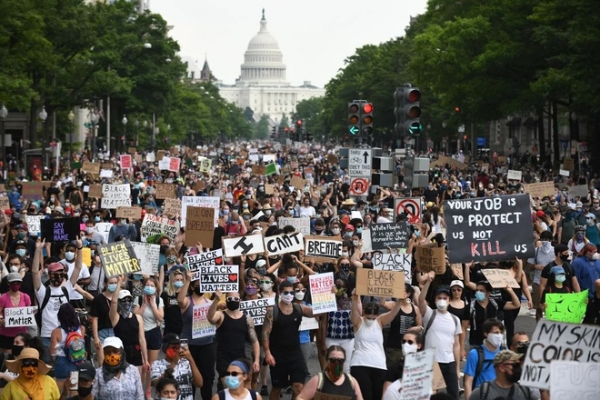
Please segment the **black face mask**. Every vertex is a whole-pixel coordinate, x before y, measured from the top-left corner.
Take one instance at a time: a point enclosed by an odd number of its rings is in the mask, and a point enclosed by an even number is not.
[[[161,254],[165,255],[167,250],[168,250],[169,246],[167,245],[161,245],[160,248],[160,254]]]
[[[200,287],[198,286],[196,287],[194,287],[193,290],[194,293],[199,296],[202,296],[204,293],[200,291]]]
[[[79,397],[86,397],[91,394],[93,387],[94,386],[86,387],[78,386],[78,388],[77,392]]]
[[[526,345],[522,345],[524,346],[517,347],[515,352],[519,354],[526,354],[528,349],[528,346]]]
[[[519,364],[514,364],[512,368],[513,373],[512,374],[507,376],[507,378],[510,382],[515,383],[519,381],[521,377],[522,371],[521,365]]]
[[[238,301],[226,301],[226,306],[228,310],[233,311],[237,310],[240,306],[240,302]]]
[[[567,255],[561,254],[560,257],[560,259],[564,262],[568,261],[569,255]]]
[[[12,354],[15,358],[19,356],[21,353],[24,347],[25,346],[19,345],[12,345],[11,349],[12,353]]]

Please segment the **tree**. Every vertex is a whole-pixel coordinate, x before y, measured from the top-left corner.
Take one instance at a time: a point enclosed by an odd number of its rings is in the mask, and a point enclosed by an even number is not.
[[[293,121],[304,119],[306,132],[313,134],[313,137],[320,137],[325,134],[325,128],[323,122],[324,98],[322,97],[315,97],[300,101],[296,106],[296,112],[292,115]]]
[[[269,116],[267,115],[262,115],[256,126],[256,133],[255,137],[259,139],[267,139],[269,136]]]

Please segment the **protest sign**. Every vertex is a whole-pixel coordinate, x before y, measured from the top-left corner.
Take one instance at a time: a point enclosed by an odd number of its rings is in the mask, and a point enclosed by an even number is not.
[[[307,317],[303,317],[298,331],[315,330],[319,329],[319,322],[314,318]]]
[[[325,313],[332,311],[337,311],[337,304],[335,295],[332,291],[332,289],[335,285],[333,272],[328,273],[314,274],[309,276],[311,298],[312,300],[312,307],[314,315]]]
[[[41,238],[46,240],[48,242],[57,242],[75,240],[80,233],[80,225],[79,218],[60,218],[56,219],[44,219],[40,220],[40,224]]]
[[[509,286],[515,288],[520,288],[520,286],[512,275],[510,270],[498,269],[482,269],[481,271],[492,287],[495,288],[503,289]]]
[[[178,157],[170,157],[169,165],[167,169],[172,172],[179,172],[181,163],[181,159]]]
[[[21,182],[22,191],[21,192],[23,199],[30,200],[41,200],[43,197],[44,187],[50,187],[43,182]]]
[[[82,254],[82,261],[84,265],[88,267],[92,265],[91,249],[88,247],[84,247],[80,250]]]
[[[102,169],[100,172],[100,178],[105,178],[112,179],[115,171],[111,170]]]
[[[564,170],[571,171],[575,170],[574,169],[574,159],[570,158],[565,158],[563,161],[563,166]]]
[[[560,176],[569,177],[570,173],[570,171],[562,169],[561,170],[560,168],[559,173]]]
[[[8,308],[4,308],[4,327],[9,328],[13,327],[34,326],[36,325],[35,314],[37,311],[38,307],[15,307],[11,308],[7,307]]]
[[[164,183],[156,183],[155,186],[156,191],[155,195],[156,199],[169,199],[174,197],[175,195],[175,186],[174,184]]]
[[[180,199],[174,198],[165,198],[163,205],[163,214],[171,218],[176,218],[181,215],[182,203]]]
[[[373,251],[372,247],[371,234],[370,229],[364,229],[362,233],[362,249],[363,253],[368,253]]]
[[[220,205],[220,197],[196,196],[182,196],[181,218],[182,224],[184,224],[187,216],[187,206],[206,207],[212,208],[215,210],[214,219],[214,227],[218,227],[218,221]]]
[[[226,238],[222,238],[222,248],[226,257],[235,257],[245,255],[260,254],[264,253],[264,244],[262,235],[251,234],[246,236]]]
[[[406,276],[410,278],[411,274],[412,255],[408,253],[384,253],[380,251],[374,251],[372,255],[371,261],[374,269],[378,270],[391,271],[404,272]]]
[[[124,154],[126,155],[120,155],[120,165],[121,169],[128,169],[132,168],[132,156],[128,154]]]
[[[113,227],[112,223],[108,222],[99,222],[101,223],[96,223],[94,227],[94,230],[103,236],[104,242],[107,243],[110,230]]]
[[[166,170],[168,170],[170,165],[170,157],[167,157],[163,156],[163,158],[158,160],[158,167],[161,171]]]
[[[141,218],[142,211],[141,207],[124,207],[118,206],[116,214],[117,218],[126,218],[130,220],[130,222]]]
[[[207,304],[193,305],[193,315],[192,334],[192,338],[196,339],[208,336],[213,336],[216,332],[216,327],[210,323],[207,319],[208,308],[210,307],[210,303]]]
[[[146,242],[148,237],[159,234],[163,234],[171,239],[171,241],[175,241],[176,236],[179,230],[179,222],[171,220],[167,218],[163,218],[150,214],[146,214],[143,221],[141,226],[140,231],[142,242]]]
[[[456,168],[454,169],[462,170],[466,168],[466,164],[458,160],[451,157],[443,156],[439,156],[438,160],[434,160],[430,163],[431,168],[440,167],[445,167],[446,164],[449,164],[451,168]]]
[[[266,166],[265,175],[268,176],[275,174],[277,171],[277,165],[274,163],[270,163]]]
[[[434,243],[434,244],[423,245],[417,246],[416,252],[417,262],[417,266],[420,272],[426,273],[424,272],[434,271],[437,276],[446,273],[445,249]]]
[[[266,249],[270,256],[301,251],[304,247],[303,234],[299,232],[293,232],[295,233],[277,235],[264,238],[265,249]]]
[[[136,152],[136,148],[134,147],[128,147],[128,148],[127,152],[132,155],[134,155]]]
[[[447,228],[447,244],[451,263],[468,263],[472,262],[512,260],[516,257],[523,259],[535,256],[533,245],[534,241],[530,207],[529,194],[518,194],[487,198],[479,198],[455,200],[448,200],[444,202],[444,216]]]
[[[210,159],[205,159],[201,161],[199,171],[203,173],[209,173],[211,169],[212,164],[212,160]]]
[[[597,377],[600,377],[600,363],[596,362],[558,361],[551,362],[550,398],[553,400],[588,400],[597,399],[600,388],[600,382]]]
[[[436,391],[444,388],[447,386],[444,379],[440,368],[438,363],[434,361],[433,372],[432,390]]]
[[[197,243],[202,243],[204,247],[213,247],[214,227],[214,216],[215,210],[212,208],[189,206],[187,209],[187,216],[185,228],[185,246],[196,246]]]
[[[36,215],[26,215],[26,221],[28,228],[28,230],[29,234],[34,236],[38,235],[41,231],[41,222],[40,222],[43,217],[44,216]]]
[[[303,190],[306,181],[303,179],[297,176],[293,176],[290,183],[290,186],[292,186],[298,190]]]
[[[159,262],[160,252],[160,245],[156,244],[152,244],[140,242],[130,242],[141,267],[142,274],[147,275],[158,275]]]
[[[265,184],[265,194],[269,195],[273,195],[274,193],[275,185],[273,184]]]
[[[120,275],[129,274],[141,271],[141,267],[131,244],[128,239],[124,241],[102,245],[98,245],[97,250],[99,255],[107,278]]]
[[[253,165],[252,168],[252,174],[255,175],[261,176],[266,175],[266,166],[260,165]]]
[[[130,188],[129,184],[116,185],[118,184],[102,184],[102,208],[109,209],[115,209],[120,206],[131,207]]]
[[[400,400],[429,400],[433,378],[433,372],[435,349],[427,349],[422,351],[406,355],[405,358],[402,377],[402,390],[400,393]]]
[[[576,361],[581,363],[592,362],[596,363],[600,362],[600,350],[598,344],[600,336],[600,326],[580,324],[572,324],[541,319],[536,326],[525,358],[522,375],[519,383],[523,386],[528,386],[548,390],[550,386],[550,365],[554,360],[569,361]]]
[[[576,185],[578,186],[573,186],[569,187],[569,198],[578,197],[586,197],[589,193],[590,191],[588,186],[586,185]]]
[[[522,178],[522,171],[510,170],[508,170],[507,177],[508,180],[516,180],[520,181]]]
[[[189,267],[189,269],[192,274],[191,280],[194,281],[200,279],[200,266],[221,265],[223,262],[222,256],[223,257],[222,249],[217,249],[212,251],[191,255],[186,256],[186,260]]]
[[[8,197],[0,197],[0,210],[5,210],[10,209],[10,202]]]
[[[357,274],[356,293],[359,295],[363,295],[379,297],[390,297],[398,299],[403,299],[405,296],[405,277],[403,272],[386,271],[378,270],[374,270],[362,268],[357,268]]]
[[[156,156],[156,161],[162,161],[165,157],[166,151],[164,150],[158,150]]]
[[[574,323],[578,324],[582,321],[587,309],[588,291],[587,288],[585,291],[578,293],[546,293],[545,298],[546,307],[545,314],[547,320]]]
[[[100,163],[95,163],[88,161],[84,161],[81,168],[84,173],[89,173],[98,175],[100,171],[101,165]]]
[[[341,257],[342,249],[342,242],[341,238],[336,238],[320,236],[305,236],[305,257],[315,260],[321,260],[325,262],[330,262],[334,259]]]
[[[460,280],[464,280],[464,276],[462,264],[458,263],[453,263],[455,264],[451,264],[450,267],[455,277]]]
[[[252,318],[255,326],[259,326],[263,325],[265,316],[267,311],[267,307],[271,307],[275,306],[275,297],[267,297],[258,299],[242,301],[240,303],[240,310],[244,312],[247,316]]]
[[[286,226],[293,226],[297,232],[301,232],[305,236],[311,235],[310,228],[310,218],[296,218],[280,217],[278,223],[278,227],[282,229]]]
[[[548,182],[543,182],[523,185],[524,192],[530,194],[531,198],[537,198],[541,199],[545,197],[551,197],[555,195],[556,191],[554,182],[550,181]]]
[[[236,265],[201,265],[199,268],[199,278],[200,291],[204,293],[212,293],[219,290],[225,293],[239,291],[239,267]]]
[[[408,242],[412,234],[409,227],[405,224],[387,223],[383,223],[379,224],[370,225],[371,235],[372,250],[381,250],[386,249],[389,247],[395,249],[408,247]]]
[[[102,197],[102,185],[100,184],[93,184],[89,186],[89,191],[88,195],[89,197],[98,199]]]

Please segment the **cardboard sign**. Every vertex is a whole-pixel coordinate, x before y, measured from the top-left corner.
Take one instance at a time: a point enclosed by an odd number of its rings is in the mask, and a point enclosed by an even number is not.
[[[429,245],[417,246],[416,253],[417,261],[417,265],[420,271],[424,273],[425,272],[434,271],[436,275],[444,274],[446,270],[445,251],[443,247],[438,247],[437,244],[431,244]]]
[[[204,337],[213,336],[216,334],[216,327],[210,323],[207,319],[208,308],[210,307],[210,303],[205,304],[195,305],[193,307],[192,335],[192,338],[195,339]]]
[[[440,157],[436,160],[431,162],[430,164],[431,168],[438,167],[445,167],[446,164],[449,164],[451,168],[462,170],[466,169],[466,164],[455,159],[450,157],[444,156],[438,156]]]
[[[438,363],[434,361],[433,379],[432,386],[432,390],[436,391],[444,388],[447,386],[444,379],[440,368]]]
[[[208,265],[208,266],[199,266],[199,273],[200,277],[199,281],[200,285],[200,291],[204,293],[213,293],[220,289],[223,293],[234,292],[239,292],[239,267],[236,265]]]
[[[410,278],[411,276],[412,255],[408,253],[390,253],[377,251],[372,253],[371,261],[374,269],[378,270],[389,271],[404,272],[406,277]]]
[[[201,161],[199,168],[200,172],[205,173],[210,173],[210,172],[212,165],[212,160],[210,159],[205,159]]]
[[[4,319],[5,317],[4,326],[7,328],[14,327],[35,326],[36,324],[35,315],[37,311],[38,307],[20,307],[4,308]]]
[[[275,297],[267,297],[258,299],[242,301],[240,303],[240,310],[253,319],[254,326],[259,326],[263,325],[264,321],[267,311],[267,307],[271,307],[275,306]]]
[[[152,244],[139,242],[130,242],[141,267],[142,274],[147,275],[154,275],[158,276],[159,261],[160,253],[160,245],[156,244]]]
[[[357,271],[356,294],[378,297],[389,297],[398,299],[405,298],[405,280],[404,273],[400,272],[376,270],[362,268],[358,268]]]
[[[600,376],[600,363],[594,362],[558,361],[552,361],[550,374],[551,378],[550,391],[550,398],[554,400],[568,400],[572,399],[585,400],[597,399],[599,386],[597,378]]]
[[[202,266],[219,265],[223,264],[223,254],[222,249],[217,249],[215,250],[194,255],[190,255],[186,256],[186,261],[192,274],[191,281],[200,280],[200,267]]]
[[[79,218],[59,218],[57,219],[44,219],[40,220],[41,239],[46,239],[47,242],[58,242],[75,240],[80,233],[80,223]]]
[[[330,262],[334,259],[341,257],[342,249],[342,242],[341,238],[337,238],[320,236],[305,236],[305,243],[304,256],[316,260],[324,260],[324,262]]]
[[[338,159],[336,155],[334,154],[329,154],[327,157],[327,162],[334,165],[338,163]]]
[[[513,288],[520,288],[520,286],[512,275],[509,270],[499,269],[482,269],[481,271],[492,287],[495,288],[503,289],[509,286]]]
[[[181,216],[182,203],[180,199],[174,198],[165,198],[163,205],[163,214],[171,218],[176,218]]]
[[[451,264],[450,267],[455,277],[460,280],[464,280],[464,276],[462,264],[458,263],[453,263],[455,264]]]
[[[524,192],[530,194],[531,198],[537,198],[541,199],[545,197],[550,197],[554,196],[556,191],[554,182],[549,181],[547,182],[543,182],[523,185]]]
[[[102,185],[100,184],[92,184],[91,186],[90,184],[88,196],[91,198],[93,198],[97,199],[102,198]]]
[[[271,257],[272,256],[282,254],[291,253],[303,250],[304,246],[303,235],[301,232],[293,232],[295,233],[277,235],[264,238],[264,242],[265,248]]]
[[[245,255],[260,254],[264,253],[264,249],[263,236],[261,235],[253,234],[239,237],[225,238],[222,239],[222,248],[226,257],[235,257]]]
[[[508,170],[507,177],[508,180],[514,180],[521,181],[522,177],[522,171],[510,170]]]
[[[43,199],[44,188],[49,186],[42,182],[21,182],[22,189],[21,194],[24,199],[29,200],[39,200]]]
[[[402,390],[400,394],[400,399],[405,400],[429,400],[434,375],[433,370],[434,365],[435,349],[426,349],[426,350],[406,355],[403,369],[402,382]]]
[[[104,245],[98,245],[97,250],[99,255],[107,278],[120,275],[129,274],[141,271],[141,267],[131,244],[128,239],[124,241],[112,243]]]
[[[252,174],[261,176],[266,175],[266,166],[260,165],[253,165],[252,168]]]
[[[293,226],[296,231],[301,232],[304,236],[308,236],[311,234],[310,229],[310,218],[296,218],[280,217],[278,223],[278,227],[282,229],[286,226]]]
[[[190,206],[205,207],[209,207],[215,209],[214,222],[214,226],[218,228],[218,221],[220,205],[220,197],[196,196],[183,196],[182,201],[181,218],[182,224],[185,224],[187,213],[187,207]]]
[[[174,197],[175,195],[175,186],[174,184],[162,183],[156,183],[155,186],[156,191],[155,194],[156,199],[169,199]]]
[[[120,165],[121,169],[128,169],[132,168],[132,156],[128,154],[124,155],[120,155]]]
[[[484,172],[489,173],[489,163],[482,163],[481,166],[481,171]]]
[[[98,175],[100,171],[101,165],[100,163],[95,163],[87,161],[84,161],[81,168],[84,173],[89,173],[93,174]]]
[[[380,224],[370,225],[371,235],[372,250],[381,250],[389,248],[395,249],[408,247],[408,242],[412,234],[409,227],[405,224],[387,223]]]
[[[214,229],[214,216],[215,210],[212,208],[188,206],[187,211],[187,216],[185,228],[185,246],[196,246],[197,243],[202,243],[204,247],[213,247]]]
[[[0,210],[5,210],[10,209],[10,202],[8,198],[9,197],[0,197]]]
[[[164,158],[166,154],[166,151],[162,150],[158,150],[156,156],[156,161],[162,161]]]
[[[128,151],[127,152],[132,155],[134,155],[136,152],[136,148],[134,147],[128,147]]]
[[[117,211],[116,214],[117,218],[126,218],[130,220],[130,222],[141,218],[142,211],[141,207],[117,207]]]
[[[293,176],[290,183],[290,186],[292,186],[298,190],[302,190],[305,186],[305,180],[297,176]]]
[[[524,360],[523,372],[519,383],[523,386],[533,387],[546,390],[550,389],[550,378],[551,364],[555,361],[575,361],[579,363],[590,362],[598,363],[600,359],[600,352],[598,348],[598,339],[600,335],[600,325],[572,324],[541,319],[539,320],[531,337],[531,342]],[[569,397],[575,399],[580,397]]]
[[[113,184],[102,184],[102,198],[101,207],[105,209],[115,209],[121,206],[131,207],[130,189],[131,189],[129,184],[123,184],[119,185]]]
[[[175,241],[176,236],[179,230],[179,222],[171,220],[167,218],[163,218],[150,214],[146,214],[143,221],[141,226],[140,231],[142,242],[146,242],[148,238],[152,236],[157,235],[163,234],[171,239],[171,241]]]
[[[590,192],[590,191],[587,185],[576,185],[578,186],[573,186],[569,187],[569,196],[570,198],[577,197],[586,197]]]
[[[573,171],[574,169],[574,160],[571,158],[565,158],[563,161],[563,169],[569,171]]]
[[[466,263],[482,261],[493,261],[512,260],[516,257],[521,258],[529,258],[534,256],[534,241],[530,207],[530,200],[528,194],[502,196],[490,198],[479,198],[455,200],[448,200],[444,202],[444,209],[447,232],[446,236],[450,259],[451,263]]]
[[[45,217],[38,215],[26,215],[26,222],[28,227],[28,231],[30,235],[36,236],[37,235],[41,232],[41,219]]]
[[[335,293],[332,293],[332,289],[335,285],[335,281],[333,272],[316,274],[309,276],[311,298],[312,300],[312,310],[315,315],[333,311],[333,312],[337,311],[337,305]]]
[[[547,306],[545,311],[546,319],[552,321],[556,321],[574,323],[578,324],[582,321],[587,309],[588,292],[587,288],[585,291],[578,293],[547,293],[545,297],[545,302]]]

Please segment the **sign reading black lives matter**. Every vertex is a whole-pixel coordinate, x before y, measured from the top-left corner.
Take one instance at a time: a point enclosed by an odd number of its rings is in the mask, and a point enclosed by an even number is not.
[[[222,249],[217,249],[212,251],[193,255],[185,256],[192,276],[191,280],[194,281],[200,279],[200,268],[203,266],[218,265],[222,264],[223,256]]]
[[[534,256],[534,242],[529,197],[528,193],[487,198],[478,198],[458,200],[448,200],[444,202],[444,215],[447,228],[447,243],[451,263],[466,263],[482,261],[490,261],[513,260],[516,256],[522,259]]]
[[[141,271],[141,267],[131,244],[128,240],[98,246],[98,252],[107,278],[125,274],[129,274]]]
[[[239,266],[235,265],[204,265],[199,267],[200,283],[200,291],[204,293],[213,293],[220,289],[223,293],[234,292],[239,292]]]
[[[375,250],[383,250],[389,248],[397,249],[400,248],[407,248],[411,233],[410,229],[406,224],[384,223],[376,224],[370,226],[372,249]]]
[[[267,311],[267,307],[273,307],[275,304],[275,298],[273,297],[264,298],[244,301],[240,302],[240,310],[244,312],[248,316],[252,318],[255,326],[263,325],[265,316]]]

